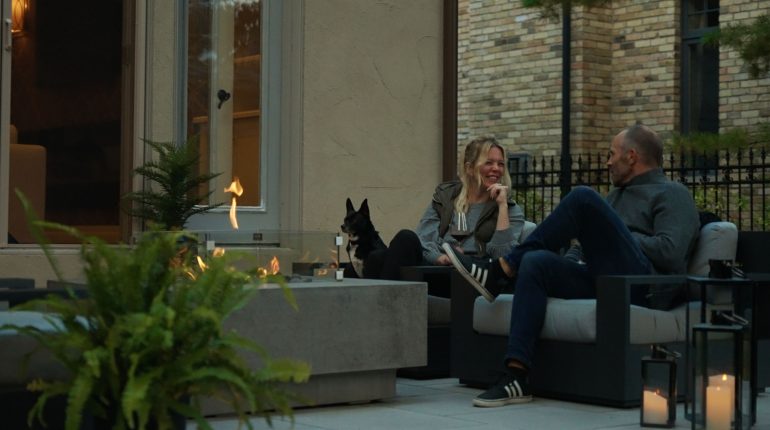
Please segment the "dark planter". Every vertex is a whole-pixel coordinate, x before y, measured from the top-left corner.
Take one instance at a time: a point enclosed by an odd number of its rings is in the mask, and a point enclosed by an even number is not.
[[[93,416],[92,414],[88,412],[84,413],[83,419],[81,425],[81,430],[101,430],[113,428],[114,418],[116,411],[112,410],[108,414],[111,418],[102,418]],[[185,430],[187,421],[185,417],[176,413],[172,413],[173,430]],[[151,417],[145,430],[157,430],[158,428],[154,420]]]
[[[757,318],[755,330],[757,335],[757,353],[758,357],[757,382],[760,389],[770,386],[770,288],[756,288],[755,305],[754,312],[756,312]],[[770,231],[741,231],[739,234],[736,261],[740,263],[744,273],[770,273],[770,252],[767,252],[767,247],[770,242]]]

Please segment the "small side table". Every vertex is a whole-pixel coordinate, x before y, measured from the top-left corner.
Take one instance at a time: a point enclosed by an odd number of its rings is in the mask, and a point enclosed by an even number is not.
[[[687,276],[687,287],[693,286],[700,289],[700,323],[707,323],[706,312],[708,301],[708,286],[731,288],[733,297],[732,304],[733,312],[749,321],[748,329],[751,347],[750,368],[751,403],[750,408],[752,425],[756,422],[757,374],[757,335],[755,330],[758,312],[753,311],[757,305],[756,296],[757,287],[770,285],[770,274],[756,274],[750,273],[744,278],[733,277],[724,279],[696,276]],[[685,415],[689,417],[690,412],[689,407],[692,400],[692,382],[694,378],[690,355],[693,346],[691,342],[690,311],[689,303],[686,309],[686,346],[685,350],[687,374],[686,380]]]

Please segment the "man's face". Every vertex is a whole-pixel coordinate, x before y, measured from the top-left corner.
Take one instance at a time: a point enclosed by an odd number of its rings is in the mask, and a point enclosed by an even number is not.
[[[608,159],[606,163],[608,167],[611,181],[614,186],[621,186],[633,178],[632,169],[633,149],[625,150],[622,146],[625,133],[619,133],[612,141]]]

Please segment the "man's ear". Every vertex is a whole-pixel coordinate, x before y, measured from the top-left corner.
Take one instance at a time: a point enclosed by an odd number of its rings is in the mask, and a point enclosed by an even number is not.
[[[627,150],[626,154],[628,161],[629,165],[633,165],[637,163],[639,160],[639,155],[638,151],[634,148],[631,148]]]

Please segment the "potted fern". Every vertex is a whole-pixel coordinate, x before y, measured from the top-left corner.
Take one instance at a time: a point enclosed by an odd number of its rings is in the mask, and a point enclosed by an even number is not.
[[[248,412],[262,414],[270,423],[269,409],[291,417],[291,403],[299,400],[280,387],[283,382],[306,382],[310,368],[303,363],[287,359],[273,359],[255,343],[223,328],[223,321],[257,293],[254,274],[234,269],[229,256],[201,259],[201,264],[193,264],[197,256],[179,251],[178,242],[185,232],[161,234],[144,233],[133,247],[107,245],[98,238],[84,236],[72,228],[35,219],[31,224],[33,232],[41,239],[41,228],[57,228],[81,239],[87,297],[79,300],[71,290],[69,299],[53,296],[23,304],[21,309],[45,311],[51,320],[52,332],[21,326],[12,328],[35,338],[67,368],[72,378],[56,381],[35,380],[27,387],[41,393],[27,420],[42,419],[42,412],[49,398],[61,395],[67,396],[65,429],[72,430],[82,429],[84,412],[94,416],[96,428],[133,429],[172,429],[174,415],[196,420],[200,429],[211,429],[201,413],[201,399],[211,397],[227,401],[249,429]],[[259,354],[264,367],[251,370],[242,357],[243,352]],[[41,245],[55,272],[60,273],[48,247]],[[296,308],[291,292],[282,284],[287,299]]]
[[[148,161],[133,171],[151,183],[145,190],[128,193],[123,197],[131,204],[127,210],[131,215],[139,218],[164,230],[181,230],[190,216],[205,212],[222,205],[222,202],[211,205],[206,204],[213,191],[198,193],[201,188],[221,173],[197,173],[200,159],[196,140],[191,140],[179,145],[172,142],[157,142],[144,139],[145,143],[150,146],[157,155],[157,159]]]

